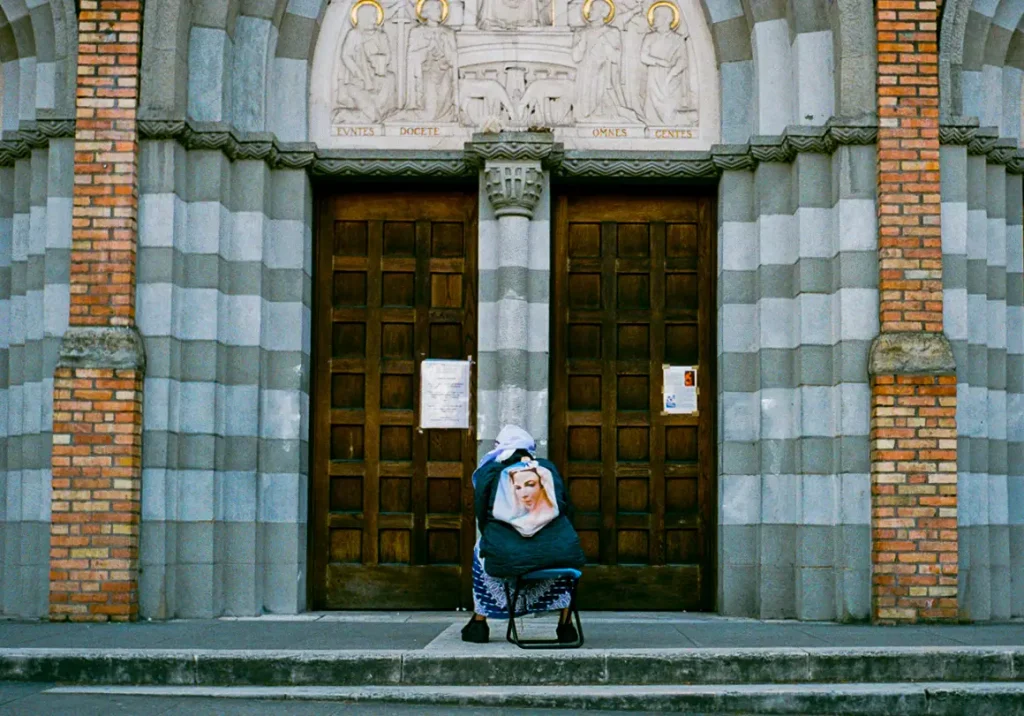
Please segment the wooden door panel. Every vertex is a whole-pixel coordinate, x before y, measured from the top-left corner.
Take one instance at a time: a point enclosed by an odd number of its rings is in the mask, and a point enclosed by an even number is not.
[[[473,533],[471,473],[475,463],[474,431],[418,430],[418,363],[425,358],[465,359],[475,354],[476,344],[476,196],[466,193],[386,194],[341,195],[322,201],[319,224],[316,288],[317,322],[313,490],[314,538],[313,542],[314,602],[318,607],[370,609],[430,608],[445,609],[469,606]]]
[[[577,512],[575,523],[588,562],[581,592],[581,606],[597,609],[696,609],[713,607],[714,465],[714,333],[713,329],[714,275],[709,199],[587,196],[562,196],[556,206],[553,299],[552,454],[564,474]],[[699,416],[661,415],[662,364],[699,365]]]

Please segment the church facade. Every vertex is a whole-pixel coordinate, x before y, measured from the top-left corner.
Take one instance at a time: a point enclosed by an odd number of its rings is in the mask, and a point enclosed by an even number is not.
[[[584,608],[711,611],[734,616],[844,621],[1001,620],[1024,616],[1024,158],[1021,141],[1024,0],[166,0],[0,0],[0,615],[61,620],[209,617],[331,609],[471,609],[472,469],[506,423],[526,428],[566,478],[588,567],[580,590]],[[424,365],[441,360],[468,365],[466,426],[437,428],[425,421]]]

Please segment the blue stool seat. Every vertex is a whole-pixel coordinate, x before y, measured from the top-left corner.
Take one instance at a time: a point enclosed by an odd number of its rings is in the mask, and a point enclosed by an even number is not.
[[[532,571],[518,578],[522,581],[536,581],[566,577],[578,581],[582,576],[582,572],[576,569],[570,568],[551,568]]]
[[[507,641],[523,649],[569,649],[582,647],[584,641],[583,632],[576,600],[577,587],[582,576],[582,571],[572,568],[547,568],[533,571],[510,580],[503,581],[509,618],[508,628],[506,636]],[[556,639],[540,639],[526,640],[519,637],[515,621],[516,607],[522,586],[527,582],[542,581],[552,579],[567,579],[571,582],[569,611],[570,619],[574,619],[578,638],[572,642],[563,643]],[[510,581],[513,586],[510,590]]]

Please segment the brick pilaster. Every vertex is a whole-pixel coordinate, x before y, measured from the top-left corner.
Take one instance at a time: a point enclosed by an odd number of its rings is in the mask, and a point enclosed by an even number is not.
[[[871,469],[872,473],[872,618],[878,623],[957,619],[958,530],[957,517],[956,380],[951,348],[943,333],[943,316],[939,131],[938,25],[942,3],[935,0],[877,0],[879,155],[878,175],[880,336],[872,347]]]
[[[71,265],[70,329],[64,339],[54,384],[50,598],[50,619],[80,621],[133,620],[138,614],[138,551],[140,507],[143,357],[134,322],[135,269],[137,234],[137,183],[138,137],[136,123],[138,92],[142,4],[140,0],[80,0],[79,35]]]
[[[958,546],[957,518],[956,407],[956,375],[885,375],[872,378],[872,420],[871,435],[873,539],[873,609],[875,621],[883,622],[954,619],[958,617],[957,596]]]

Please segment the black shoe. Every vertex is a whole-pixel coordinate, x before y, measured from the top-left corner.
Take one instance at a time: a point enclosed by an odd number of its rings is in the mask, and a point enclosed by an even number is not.
[[[557,638],[560,643],[573,643],[579,640],[578,633],[575,627],[571,621],[567,621],[558,625],[556,630]]]
[[[489,642],[489,627],[486,621],[473,618],[461,631],[462,639],[465,642],[484,644]]]

